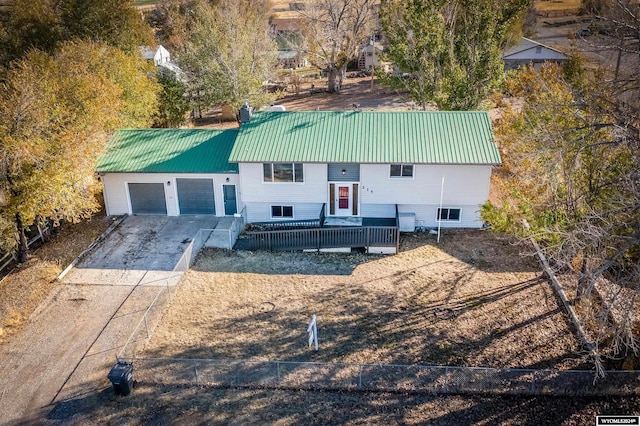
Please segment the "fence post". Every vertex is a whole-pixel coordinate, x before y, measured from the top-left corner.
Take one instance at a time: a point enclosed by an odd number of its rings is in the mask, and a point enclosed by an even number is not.
[[[445,377],[443,385],[443,392],[448,393],[448,376],[449,368],[447,367],[445,367]]]
[[[145,312],[144,316],[146,332],[147,334],[147,340],[150,336],[149,327],[148,322],[147,313]]]
[[[534,371],[531,376],[531,382],[530,391],[531,395],[535,395],[535,378],[536,374]]]
[[[366,244],[367,252],[369,251],[370,243],[370,235],[371,227],[367,227],[366,230]]]

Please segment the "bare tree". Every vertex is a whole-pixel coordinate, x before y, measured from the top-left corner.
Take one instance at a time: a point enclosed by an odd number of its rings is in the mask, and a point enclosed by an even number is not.
[[[328,92],[339,93],[342,82],[345,76],[348,62],[357,57],[359,48],[372,37],[377,25],[377,8],[375,0],[311,0],[304,10],[299,10],[300,18],[300,29],[306,42],[302,49],[314,66],[326,70],[328,78]]]
[[[640,103],[628,96],[633,85],[619,85],[612,73],[605,70],[579,77],[562,72],[557,66],[545,66],[540,71],[526,70],[508,85],[510,92],[519,99],[518,108],[508,110],[496,126],[496,133],[504,158],[502,189],[505,199],[499,208],[489,203],[483,206],[483,217],[497,228],[535,238],[544,248],[546,256],[559,268],[572,269],[576,274],[576,302],[589,313],[588,327],[598,348],[606,355],[639,356],[640,320],[637,316],[640,291],[640,149]],[[526,218],[532,225],[530,232],[518,227],[520,218]]]

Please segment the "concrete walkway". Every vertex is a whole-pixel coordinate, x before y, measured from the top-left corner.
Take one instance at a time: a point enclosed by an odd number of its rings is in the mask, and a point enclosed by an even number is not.
[[[86,395],[94,395],[110,387],[107,374],[115,362],[116,357],[151,303],[159,292],[166,292],[180,280],[182,273],[172,271],[185,250],[200,228],[214,228],[218,220],[210,217],[175,218],[148,216],[136,216],[128,218],[70,272],[30,319],[24,330],[0,347],[0,424],[24,424],[64,420],[64,416],[57,407],[68,406],[70,401],[91,401]]]

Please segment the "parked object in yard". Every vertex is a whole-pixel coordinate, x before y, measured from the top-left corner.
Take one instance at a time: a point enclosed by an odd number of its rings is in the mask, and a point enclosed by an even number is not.
[[[115,392],[118,395],[126,396],[130,394],[133,388],[133,378],[132,374],[133,370],[133,366],[131,363],[119,362],[113,366],[108,375],[108,378],[112,384]]]

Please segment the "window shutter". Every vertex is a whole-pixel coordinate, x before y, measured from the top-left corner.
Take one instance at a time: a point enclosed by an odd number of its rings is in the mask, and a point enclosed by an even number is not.
[[[354,183],[353,185],[352,204],[352,215],[357,217],[358,213],[358,190],[359,184]]]
[[[335,184],[330,184],[329,192],[329,201],[330,205],[329,214],[331,215],[335,215]]]

